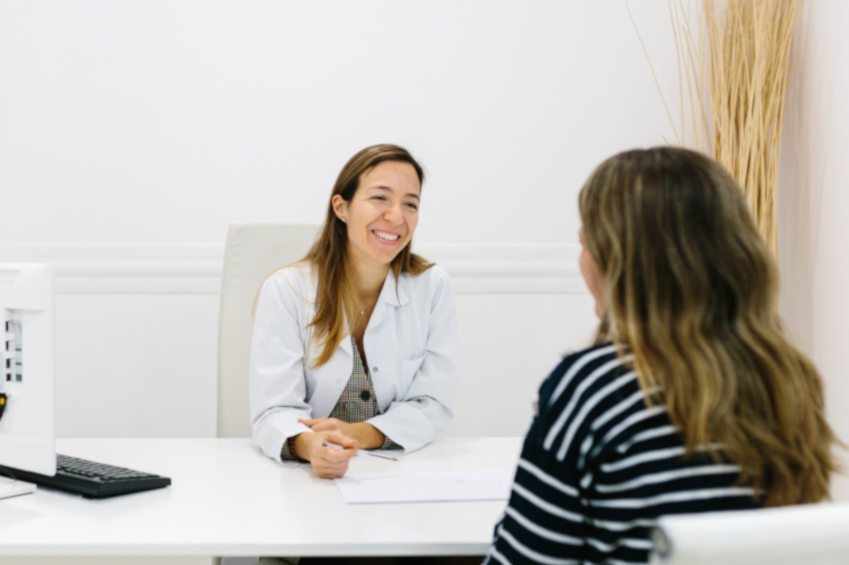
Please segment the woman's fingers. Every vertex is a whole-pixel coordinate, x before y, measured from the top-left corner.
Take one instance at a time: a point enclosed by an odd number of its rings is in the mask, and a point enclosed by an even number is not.
[[[356,454],[356,450],[352,449],[338,450],[333,448],[320,446],[312,462],[313,469],[319,477],[326,478],[336,478],[344,475],[348,468],[349,462],[351,457]]]
[[[344,432],[346,429],[347,424],[346,424],[340,420],[333,418],[323,418],[319,419],[311,420],[312,424],[307,424],[314,432],[335,431],[340,431]]]
[[[314,471],[320,478],[334,478],[343,476],[348,469],[349,461],[357,452],[357,442],[351,438],[338,431],[321,431],[313,429],[316,433],[310,434],[310,460]],[[330,443],[335,447],[329,447]]]
[[[325,461],[332,464],[337,464],[349,461],[356,453],[356,449],[337,450],[329,447],[327,448],[323,448],[319,453],[319,457]]]
[[[348,450],[353,449],[356,454],[357,441],[338,431],[329,431],[324,436],[327,441],[341,446]]]
[[[336,429],[332,422],[327,421],[323,421],[312,425],[309,427],[315,432],[328,431]]]
[[[351,459],[357,452],[357,442],[339,432],[332,431],[328,432],[315,432],[310,439],[311,443],[310,448],[310,460],[317,458],[322,458],[328,461],[336,462]]]
[[[328,420],[328,418],[317,418],[313,419],[298,419],[298,422],[303,424],[311,428],[313,428],[313,426],[322,422]]]
[[[350,459],[351,455],[341,450],[336,450],[332,448],[328,447],[326,448],[322,447],[319,453],[319,457],[325,461],[333,464],[341,462]]]
[[[314,470],[319,477],[324,478],[338,478],[344,476],[344,475],[348,468],[347,462],[342,465],[335,466],[313,465]]]

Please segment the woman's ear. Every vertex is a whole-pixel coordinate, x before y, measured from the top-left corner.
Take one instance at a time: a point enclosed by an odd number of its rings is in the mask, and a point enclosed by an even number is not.
[[[345,221],[347,220],[348,204],[341,195],[337,194],[332,197],[331,202],[332,207],[336,215],[340,220]]]

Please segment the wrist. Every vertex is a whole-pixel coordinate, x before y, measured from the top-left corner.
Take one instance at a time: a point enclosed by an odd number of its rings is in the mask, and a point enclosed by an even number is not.
[[[303,432],[295,436],[293,443],[294,447],[294,454],[299,458],[310,462],[310,448],[311,442],[314,438],[315,434],[311,432]]]
[[[385,435],[372,425],[368,423],[351,424],[354,432],[354,438],[357,442],[359,448],[364,449],[376,449],[382,446],[385,440]]]

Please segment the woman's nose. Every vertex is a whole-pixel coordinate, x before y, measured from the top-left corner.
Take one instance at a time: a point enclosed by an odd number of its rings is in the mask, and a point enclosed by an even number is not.
[[[385,216],[386,220],[395,224],[399,224],[403,221],[403,217],[402,212],[399,206],[390,206],[387,210]]]

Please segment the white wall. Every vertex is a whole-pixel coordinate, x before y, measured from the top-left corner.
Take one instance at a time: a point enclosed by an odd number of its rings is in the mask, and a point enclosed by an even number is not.
[[[659,142],[665,131],[662,109],[622,1],[616,0],[589,3],[492,1],[220,1],[2,1],[0,17],[2,131],[0,135],[0,181],[17,213],[4,217],[0,232],[3,243],[221,243],[232,220],[302,221],[319,219],[337,172],[352,153],[374,142],[396,142],[409,147],[430,171],[418,240],[429,243],[562,243],[576,240],[575,192],[595,164],[615,150]],[[656,45],[671,34],[664,2],[639,8],[644,35]],[[656,66],[665,68],[670,56],[658,50]]]
[[[849,254],[846,250],[849,228],[846,216],[849,209],[849,169],[845,166],[849,159],[849,38],[846,33],[849,22],[849,5],[841,0],[818,0],[806,3],[797,35],[798,55],[791,87],[782,159],[779,214],[780,254],[783,286],[782,309],[789,326],[802,345],[812,356],[825,380],[827,413],[832,426],[844,442],[849,442],[849,383],[844,355],[849,317]],[[849,478],[844,474],[834,480],[833,495],[838,500],[849,501]],[[845,468],[849,468],[849,458],[846,449],[837,449]]]
[[[0,19],[0,259],[50,259],[58,262],[57,330],[58,430],[61,437],[210,436],[214,434],[216,324],[221,251],[229,221],[320,221],[333,180],[344,162],[361,147],[381,141],[407,145],[429,170],[416,244],[431,258],[452,266],[461,328],[463,378],[456,422],[447,433],[458,435],[522,435],[526,429],[536,388],[565,350],[583,345],[594,324],[591,304],[576,270],[577,191],[593,166],[617,150],[661,143],[671,130],[624,4],[619,0],[586,2],[422,1],[229,2],[200,0],[135,2],[130,0],[57,2],[1,0]],[[677,87],[666,1],[631,6],[662,82],[671,93]]]

